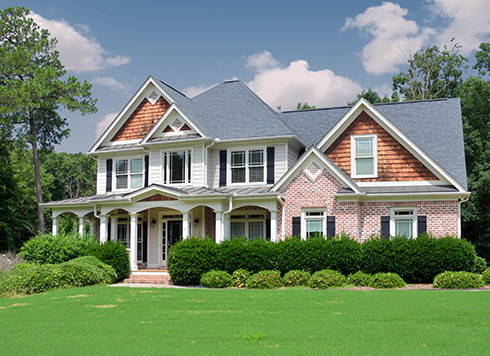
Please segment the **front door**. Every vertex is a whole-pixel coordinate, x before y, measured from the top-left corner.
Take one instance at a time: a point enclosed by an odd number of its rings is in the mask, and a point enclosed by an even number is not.
[[[168,252],[171,246],[180,241],[182,237],[182,228],[183,224],[182,220],[163,220],[162,223],[162,265],[167,267]]]

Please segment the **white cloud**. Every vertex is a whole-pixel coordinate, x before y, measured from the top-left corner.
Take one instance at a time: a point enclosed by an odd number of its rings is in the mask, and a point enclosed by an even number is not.
[[[336,75],[333,71],[326,69],[316,71],[310,70],[308,62],[304,60],[297,60],[292,62],[286,67],[281,67],[278,61],[274,59],[269,52],[265,51],[248,57],[247,65],[255,69],[255,78],[247,84],[253,91],[273,108],[281,106],[282,110],[290,110],[295,108],[298,102],[314,105],[318,108],[345,105],[349,101],[353,100],[362,89],[358,83],[348,78]]]
[[[124,91],[129,90],[128,86],[110,77],[96,77],[90,81],[94,82],[93,83],[108,87],[109,89],[114,90],[119,90]]]
[[[85,35],[89,29],[87,25],[72,25],[63,20],[49,20],[36,13],[31,12],[30,16],[40,27],[49,31],[51,35],[57,39],[58,43],[56,48],[60,54],[60,60],[67,70],[72,71],[77,73],[86,72],[98,71],[110,66],[117,66],[129,63],[129,57],[117,55],[111,58],[107,58],[109,54],[94,38],[90,38]]]
[[[362,60],[365,70],[370,73],[377,74],[392,73],[399,70],[399,65],[405,63],[409,52],[415,52],[423,46],[436,31],[429,27],[420,29],[415,21],[404,19],[408,12],[408,10],[401,7],[397,4],[390,2],[383,2],[382,5],[367,8],[363,13],[359,14],[354,18],[347,18],[342,30],[353,29],[357,29],[372,39],[362,50]]]
[[[204,85],[194,86],[188,87],[182,90],[183,94],[184,94],[188,97],[192,98],[203,92],[208,90],[217,85],[218,84],[213,84],[211,85]]]
[[[118,114],[117,112],[115,113],[110,113],[104,116],[96,125],[96,129],[95,134],[97,139],[103,134],[106,129],[112,122]]]

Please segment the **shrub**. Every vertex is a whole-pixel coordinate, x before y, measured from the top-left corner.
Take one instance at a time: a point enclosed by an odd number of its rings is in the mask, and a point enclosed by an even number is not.
[[[486,260],[484,258],[477,256],[475,259],[473,266],[471,271],[472,273],[481,274],[486,270],[487,266]]]
[[[11,251],[8,251],[0,255],[0,271],[7,272],[13,268],[16,265],[22,262],[22,258],[21,258]]]
[[[488,285],[490,284],[490,267],[488,268],[484,271],[483,271],[482,275],[482,279],[485,284]]]
[[[282,285],[282,280],[279,271],[269,270],[265,270],[254,274],[250,276],[247,280],[246,284],[246,288],[255,289],[271,289],[280,288]]]
[[[273,270],[277,269],[277,260],[276,255],[277,243],[266,241],[262,239],[248,240],[245,238],[241,238],[237,239],[227,240],[217,245],[217,259],[216,261],[219,269],[224,270],[230,273],[238,269],[245,269],[253,274],[264,270]]]
[[[433,286],[437,288],[446,289],[459,289],[476,288],[480,288],[484,286],[484,282],[480,276],[480,275],[469,272],[462,271],[454,272],[447,271],[437,275],[434,279]]]
[[[200,280],[200,284],[203,286],[213,288],[226,288],[232,286],[232,278],[229,273],[223,271],[219,271],[213,270],[203,274]]]
[[[239,269],[234,271],[231,278],[232,278],[232,285],[233,287],[244,288],[247,280],[250,276],[250,272],[244,269]]]
[[[112,267],[115,271],[117,275],[116,281],[122,281],[129,275],[130,271],[130,267],[129,256],[125,245],[120,242],[106,241],[106,243],[94,245],[90,254],[94,256],[99,260],[104,263]]]
[[[99,243],[93,236],[81,237],[75,233],[67,233],[54,236],[50,234],[38,235],[25,242],[21,249],[19,256],[27,261],[42,264],[54,264],[68,261],[81,256],[88,255]]]
[[[307,286],[309,281],[311,277],[310,273],[306,271],[296,270],[291,270],[284,275],[283,280],[284,286],[288,287],[301,286]]]
[[[373,278],[373,276],[369,274],[365,273],[361,271],[356,272],[356,273],[348,275],[347,280],[348,280],[348,284],[351,284],[355,286],[368,286],[370,285]]]
[[[401,288],[405,286],[405,282],[398,274],[394,273],[377,273],[372,276],[371,283],[368,285],[374,288]]]
[[[315,289],[323,289],[333,287],[339,287],[344,286],[347,282],[346,277],[339,272],[332,270],[321,270],[323,271],[318,271],[313,274],[308,284],[309,287]]]
[[[202,274],[212,270],[226,270],[219,267],[217,256],[217,244],[209,238],[202,239],[191,237],[173,245],[170,249],[168,256],[168,268],[172,281],[177,285],[199,285]]]

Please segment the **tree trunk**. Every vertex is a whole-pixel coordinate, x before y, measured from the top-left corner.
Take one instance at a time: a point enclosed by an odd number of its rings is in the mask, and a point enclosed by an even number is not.
[[[35,122],[32,111],[29,116],[30,136],[30,141],[32,148],[34,168],[35,178],[36,195],[38,207],[38,213],[39,229],[42,234],[45,234],[45,226],[43,210],[41,204],[43,200],[42,196],[41,181],[39,161],[37,146],[37,131],[35,126]]]

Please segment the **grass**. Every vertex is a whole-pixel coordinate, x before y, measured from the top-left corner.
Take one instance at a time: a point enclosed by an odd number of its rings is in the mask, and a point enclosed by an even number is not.
[[[61,290],[18,298],[0,298],[0,321],[1,349],[12,355],[287,355],[460,355],[487,354],[490,347],[490,292],[480,291],[382,290],[365,291],[345,290],[325,290],[315,291],[303,289],[259,290],[154,289],[95,287]]]

